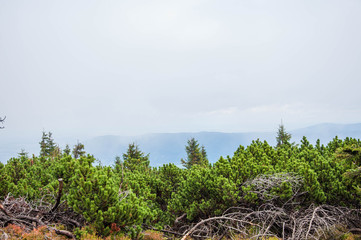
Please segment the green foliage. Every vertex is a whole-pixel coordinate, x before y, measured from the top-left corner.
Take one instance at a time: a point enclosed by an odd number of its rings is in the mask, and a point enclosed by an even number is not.
[[[57,148],[56,144],[55,143],[53,137],[52,139],[52,134],[51,132],[45,133],[47,132],[42,132],[42,139],[40,143],[40,156],[43,157],[53,156],[54,153]]]
[[[179,216],[186,212],[188,220],[197,220],[201,218],[206,218],[215,215],[219,215],[228,208],[235,205],[239,199],[237,185],[220,175],[218,175],[214,169],[196,166],[191,169],[181,181],[180,185],[177,192],[173,193],[169,206],[170,211]]]
[[[131,189],[137,196],[142,197],[147,206],[147,216],[144,221],[146,224],[154,226],[160,229],[165,225],[169,225],[174,221],[174,217],[167,210],[169,202],[172,196],[172,193],[177,191],[179,187],[181,178],[184,174],[184,170],[177,167],[173,164],[163,166],[158,169],[147,168],[133,169],[135,170],[124,169],[122,174],[118,173],[117,176],[118,181],[121,182],[122,190],[126,190]]]
[[[285,144],[289,144],[291,142],[289,142],[291,138],[291,134],[287,132],[286,131],[284,126],[282,122],[279,126],[276,139],[277,141],[277,147],[279,147]]]
[[[215,169],[217,173],[229,179],[233,182],[238,186],[245,182],[246,180],[255,178],[258,174],[270,173],[274,172],[274,165],[277,161],[277,157],[276,150],[265,141],[264,143],[258,140],[252,142],[252,144],[245,149],[242,145],[239,147],[232,158],[228,157],[225,159],[221,157],[219,161],[215,163]]]
[[[361,141],[350,138],[343,140],[335,138],[325,146],[318,140],[313,146],[304,136],[299,145],[289,144],[288,137],[280,139],[281,144],[276,147],[271,146],[265,141],[255,140],[248,147],[240,146],[232,156],[222,157],[212,166],[208,163],[206,151],[195,139],[190,139],[186,147],[187,159],[182,161],[184,168],[180,168],[173,164],[167,164],[155,169],[149,166],[149,155],[142,152],[136,144],[131,144],[122,158],[117,156],[113,167],[94,166],[95,158],[84,151],[84,145],[80,144],[71,157],[69,146],[60,155],[60,150],[54,142],[51,133],[43,133],[41,144],[41,155],[30,157],[23,150],[18,157],[12,158],[5,164],[0,163],[0,200],[10,193],[15,197],[23,196],[30,200],[35,200],[47,195],[56,195],[58,184],[58,178],[62,178],[64,183],[62,200],[66,205],[82,215],[95,230],[91,235],[96,234],[111,237],[112,227],[135,238],[140,238],[141,226],[150,225],[159,229],[174,225],[177,218],[186,214],[185,224],[190,224],[201,219],[221,214],[228,208],[242,203],[252,207],[257,207],[262,203],[271,201],[277,205],[281,206],[292,201],[296,193],[303,193],[298,208],[312,204],[325,204],[342,205],[359,208],[361,204]],[[284,128],[280,133],[286,134]]]
[[[39,198],[45,194],[43,193],[48,193],[54,190],[51,184],[50,184],[53,180],[53,178],[50,171],[43,171],[51,166],[51,160],[42,158],[34,158],[30,159],[25,157],[18,158],[11,158],[2,170],[5,176],[3,180],[5,182],[4,186],[7,186],[7,192],[9,192],[16,197],[21,196],[25,196],[30,199],[34,199]]]
[[[347,186],[345,179],[344,174],[352,166],[337,160],[335,152],[337,148],[332,144],[325,147],[318,146],[314,147],[310,144],[306,138],[303,138],[299,147],[290,144],[275,148],[272,147],[265,142],[255,141],[245,149],[242,145],[239,147],[232,158],[228,157],[227,159],[221,158],[215,165],[216,172],[229,179],[239,186],[249,179],[253,179],[261,174],[281,173],[284,172],[294,173],[304,178],[304,186],[302,191],[308,191],[308,198],[305,204],[313,202],[317,203],[342,204],[346,205],[353,204],[352,195],[354,190]],[[341,141],[335,141],[339,147],[348,144]]]
[[[139,148],[139,146],[134,143],[132,143],[128,145],[127,153],[123,154],[123,160],[124,168],[125,168],[131,171],[141,168],[148,168],[150,163],[149,158],[149,154],[146,155],[146,154],[142,152]],[[119,164],[119,159],[118,162]]]
[[[23,157],[28,158],[29,157],[27,152],[23,149],[22,148],[20,153],[18,153],[19,157]]]
[[[209,163],[207,157],[206,151],[203,145],[200,149],[198,141],[193,138],[192,137],[189,141],[188,139],[188,144],[186,147],[187,158],[186,160],[182,159],[181,160],[182,165],[186,168],[188,169],[195,165],[204,166],[208,166]]]
[[[271,202],[275,205],[282,206],[293,199],[303,186],[303,178],[294,174],[284,173],[277,173],[273,174],[263,174],[258,176],[254,179],[250,180],[246,182],[242,185],[243,198],[247,201],[254,204],[262,204],[266,202]]]
[[[85,152],[84,148],[85,148],[83,144],[79,142],[74,146],[72,153],[75,159],[77,159],[82,156],[84,156],[86,152]],[[64,150],[67,152],[70,150],[66,149]]]
[[[100,168],[93,167],[91,163],[95,160],[90,156],[86,157],[82,157],[75,163],[75,174],[70,180],[71,183],[68,198],[68,204],[77,212],[83,215],[87,221],[93,224],[99,234],[106,236],[110,234],[111,224],[114,223],[122,227],[140,224],[142,222],[144,214],[144,208],[142,199],[136,197],[135,194],[130,191],[119,193],[119,186],[115,181],[112,170],[108,167]]]
[[[358,200],[361,205],[361,146],[360,142],[356,143],[355,142],[351,145],[347,145],[343,147],[338,149],[337,153],[338,159],[340,159],[343,164],[348,168],[343,175],[344,176],[347,187],[354,199],[358,199]]]
[[[155,221],[160,229],[161,228],[166,225],[171,225],[175,219],[175,216],[168,211],[168,207],[172,198],[172,194],[178,191],[181,184],[182,180],[186,173],[184,169],[179,168],[173,164],[166,164],[161,167],[157,170],[153,171],[153,176],[151,183],[150,182],[151,191],[154,195],[154,201],[157,207],[156,221],[155,219],[154,223]]]
[[[124,166],[123,162],[119,156],[116,156],[115,159],[114,165],[114,169],[116,173],[123,174],[124,170]]]
[[[63,154],[68,155],[70,155],[71,151],[71,150],[68,144],[66,144],[66,146],[64,150],[63,149]]]
[[[164,165],[158,169],[157,174],[157,181],[154,182],[154,186],[156,194],[156,200],[159,204],[162,210],[166,210],[173,193],[177,192],[186,173],[183,169],[178,168],[176,165],[172,164],[166,164]]]
[[[0,161],[0,200],[4,198],[9,191],[8,188],[9,180],[10,180],[8,176],[5,172],[5,166]]]

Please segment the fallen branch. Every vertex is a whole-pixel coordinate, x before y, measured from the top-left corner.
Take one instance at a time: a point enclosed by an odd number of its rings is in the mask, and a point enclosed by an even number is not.
[[[288,210],[285,208],[277,207],[271,204],[264,204],[257,209],[241,208],[232,208],[228,210],[221,216],[205,219],[190,227],[185,231],[182,240],[184,240],[189,236],[201,238],[214,238],[218,236],[223,237],[227,232],[230,234],[241,234],[241,238],[254,239],[266,239],[273,236],[286,240],[304,240],[325,238],[328,237],[335,238],[341,233],[333,230],[340,226],[344,229],[342,233],[350,232],[356,234],[361,234],[361,209],[352,209],[327,205],[316,206],[312,205],[307,208],[303,208],[298,210]]]
[[[319,207],[315,208],[312,214],[312,217],[310,221],[309,225],[306,235],[306,237],[304,238],[308,239],[308,236],[311,229],[313,220],[314,220],[315,214],[317,212],[318,208]]]
[[[239,222],[243,222],[252,225],[258,225],[250,222],[249,222],[237,219],[224,216],[219,216],[221,217],[213,217],[206,219],[203,220],[199,222],[194,226],[185,234],[181,240],[184,240],[189,236],[200,226],[208,222],[212,221],[223,220],[227,220]]]
[[[175,219],[175,224],[179,223],[180,221],[181,220],[186,216],[188,215],[185,213]]]
[[[45,225],[49,231],[54,231],[56,234],[65,236],[74,239],[76,238],[70,231],[64,230],[59,230],[53,225],[63,225],[69,229],[73,229],[75,227],[81,227],[85,222],[84,218],[80,215],[75,213],[71,210],[66,208],[60,204],[60,201],[62,189],[62,181],[60,180],[58,196],[56,203],[52,209],[51,205],[42,199],[41,198],[38,205],[34,205],[34,203],[26,202],[24,198],[14,198],[8,195],[0,206],[0,226],[5,226],[9,224],[14,224],[20,226],[26,231],[30,232],[34,229]]]
[[[59,230],[53,227],[49,227],[50,230],[54,230],[56,234],[65,236],[69,238],[76,239],[75,237],[76,236],[71,233],[71,232],[64,230]]]
[[[9,214],[3,206],[3,205],[0,204],[0,210],[7,216],[11,216]]]
[[[361,228],[353,228],[349,230],[350,233],[355,234],[361,234]]]

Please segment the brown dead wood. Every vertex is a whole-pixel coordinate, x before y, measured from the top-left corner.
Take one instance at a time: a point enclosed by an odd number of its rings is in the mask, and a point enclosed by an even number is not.
[[[38,227],[45,226],[51,231],[54,231],[56,234],[65,236],[69,238],[75,239],[75,236],[70,231],[64,230],[60,230],[55,227],[57,225],[62,225],[71,230],[76,227],[80,227],[84,225],[85,221],[83,217],[70,209],[60,202],[63,186],[62,179],[59,179],[59,191],[54,206],[45,200],[45,196],[41,199],[35,202],[26,201],[24,197],[15,198],[10,195],[8,195],[0,205],[0,227],[5,227],[10,224],[14,224],[23,228],[24,230],[29,232]]]
[[[313,205],[297,210],[290,211],[286,208],[278,207],[271,204],[266,204],[254,209],[238,207],[234,207],[226,211],[222,216],[214,217],[202,220],[188,228],[183,234],[183,240],[190,236],[198,238],[213,238],[216,236],[222,236],[226,233],[230,233],[237,234],[248,239],[266,239],[273,236],[286,240],[299,240],[318,239],[333,234],[333,229],[338,226],[343,226],[346,231],[357,234],[361,234],[361,211],[358,209],[351,209],[343,207],[339,207],[328,205],[321,205],[317,206]]]

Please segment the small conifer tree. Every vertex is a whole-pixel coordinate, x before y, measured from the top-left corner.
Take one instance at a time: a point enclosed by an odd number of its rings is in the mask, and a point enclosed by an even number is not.
[[[68,144],[66,144],[66,146],[64,150],[63,149],[63,154],[68,155],[70,155],[71,151],[71,150]]]
[[[276,139],[277,141],[277,147],[279,147],[287,143],[289,143],[289,142],[291,138],[291,134],[287,132],[286,131],[284,126],[282,122],[281,123],[279,126]]]
[[[98,168],[91,165],[95,160],[93,157],[89,155],[81,159],[82,161],[76,160],[75,163],[76,168],[74,174],[70,180],[70,189],[67,197],[68,203],[76,212],[82,214],[87,221],[93,224],[100,235],[106,236],[110,234],[112,223],[123,228],[141,224],[144,214],[144,203],[141,198],[137,198],[131,190],[120,193],[118,184],[115,180],[113,173],[109,167]]]
[[[80,157],[85,155],[84,144],[83,144],[79,142],[74,146],[74,147],[72,152],[75,159],[81,158]]]
[[[208,161],[206,151],[203,145],[200,149],[198,141],[193,138],[192,138],[188,140],[188,145],[186,146],[187,158],[186,160],[182,159],[181,160],[182,165],[186,168],[189,169],[194,165],[206,166],[208,165]]]
[[[28,157],[28,152],[25,151],[25,149],[21,149],[21,151],[22,152],[18,153],[19,157],[29,158]]]
[[[43,131],[42,135],[42,139],[40,143],[40,155],[41,157],[45,157],[52,156],[57,146],[56,145],[53,138],[52,137],[52,133],[50,132],[47,133]]]
[[[149,158],[149,154],[146,155],[146,154],[139,149],[139,146],[134,143],[130,143],[128,147],[127,151],[123,156],[123,160],[124,168],[125,168],[132,171],[140,167],[143,167],[148,168],[150,163]],[[115,163],[120,163],[120,159],[118,157],[118,161]]]

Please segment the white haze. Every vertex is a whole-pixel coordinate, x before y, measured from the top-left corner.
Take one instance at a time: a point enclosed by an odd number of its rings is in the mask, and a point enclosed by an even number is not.
[[[288,130],[324,122],[345,123],[361,122],[361,44],[361,2],[357,0],[341,1],[328,0],[296,1],[239,0],[233,1],[186,0],[180,1],[123,1],[65,0],[59,1],[37,0],[32,1],[0,0],[0,117],[7,116],[4,129],[0,131],[0,143],[18,142],[22,139],[37,144],[43,130],[53,132],[55,138],[64,139],[72,143],[92,136],[105,135],[135,135],[148,133],[212,131],[229,132],[258,131],[275,131],[282,118]]]

